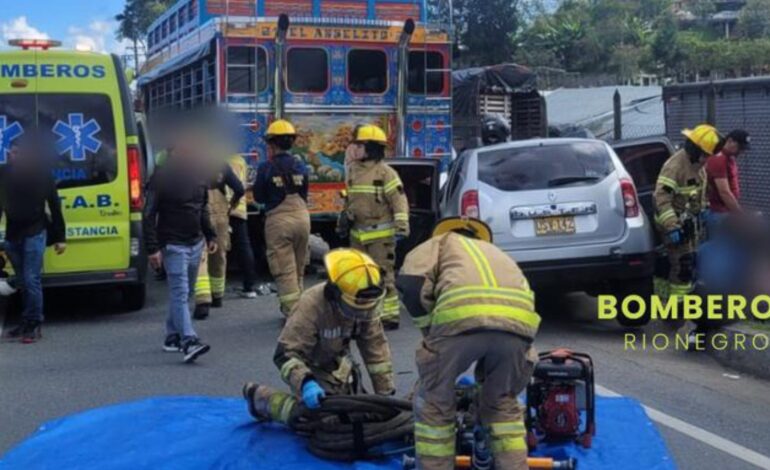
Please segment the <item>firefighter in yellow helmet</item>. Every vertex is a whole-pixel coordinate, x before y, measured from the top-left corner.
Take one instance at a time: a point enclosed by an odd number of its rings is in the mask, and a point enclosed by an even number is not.
[[[654,194],[655,214],[656,225],[667,249],[670,266],[667,280],[656,280],[658,294],[666,297],[670,295],[684,295],[690,293],[694,287],[695,254],[702,232],[704,211],[706,207],[704,166],[706,159],[717,151],[722,137],[712,125],[702,124],[691,130],[686,128],[682,133],[686,138],[683,148],[678,151],[665,162],[658,177]]]
[[[395,286],[395,256],[396,240],[409,236],[409,207],[402,183],[396,171],[384,162],[387,139],[385,132],[375,125],[364,125],[356,128],[354,142],[363,158],[349,162],[347,177],[347,198],[340,225],[349,225],[349,232],[351,247],[368,253],[382,268],[385,274],[385,285],[386,293],[382,313],[382,322],[386,329],[398,329],[400,305],[398,295]]]
[[[254,201],[264,205],[266,213],[265,230],[266,255],[271,273],[275,280],[282,312],[288,317],[299,299],[303,288],[303,276],[307,254],[310,231],[310,218],[307,205],[309,183],[307,166],[302,158],[291,153],[297,134],[293,125],[285,120],[277,120],[267,128],[266,138],[270,155],[268,161],[262,162],[257,169],[257,176],[253,189]]]
[[[456,409],[455,382],[475,362],[477,376],[481,385],[478,418],[487,430],[496,468],[523,470],[528,468],[522,407],[516,397],[527,386],[537,357],[532,344],[540,323],[540,317],[535,311],[533,294],[526,279],[513,259],[493,245],[490,227],[476,219],[450,218],[438,223],[431,239],[418,246],[407,255],[398,278],[398,285],[404,304],[425,338],[415,354],[419,376],[414,401],[415,423],[415,450],[419,468],[427,470],[454,470],[455,454],[455,417]]]
[[[350,341],[355,340],[377,394],[390,395],[395,393],[390,349],[379,316],[379,308],[384,296],[383,281],[380,268],[367,254],[351,249],[339,249],[326,254],[325,261],[328,280],[305,291],[279,337],[274,360],[283,380],[289,385],[292,393],[278,392],[266,386],[247,383],[242,390],[251,414],[258,420],[269,420],[288,423],[300,399],[307,408],[314,409],[320,407],[320,400],[328,394],[354,394],[360,379],[351,359]]]

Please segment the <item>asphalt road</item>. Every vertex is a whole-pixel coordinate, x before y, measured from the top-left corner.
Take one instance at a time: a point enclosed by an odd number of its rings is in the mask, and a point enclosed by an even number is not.
[[[179,355],[161,352],[166,295],[163,285],[152,280],[147,309],[137,313],[120,313],[115,297],[108,292],[75,291],[50,293],[46,299],[50,307],[43,342],[33,345],[0,342],[0,455],[46,421],[83,410],[158,395],[238,396],[243,382],[249,379],[282,387],[278,374],[272,363],[273,344],[282,324],[274,295],[249,301],[230,294],[223,310],[214,310],[211,319],[197,324],[199,334],[212,345],[212,351],[193,366],[182,364]],[[542,350],[563,345],[591,354],[596,364],[596,382],[614,392],[636,398],[668,418],[675,418],[694,426],[682,432],[658,425],[680,469],[758,469],[737,457],[744,447],[770,457],[770,384],[726,370],[706,355],[674,351],[623,351],[623,330],[612,323],[595,321],[595,302],[584,294],[539,296],[537,306],[545,321],[536,344]],[[403,329],[390,334],[399,391],[406,394],[416,377],[412,354],[420,336],[405,318]],[[663,327],[652,325],[646,329],[648,335]],[[720,444],[719,436],[732,442]]]

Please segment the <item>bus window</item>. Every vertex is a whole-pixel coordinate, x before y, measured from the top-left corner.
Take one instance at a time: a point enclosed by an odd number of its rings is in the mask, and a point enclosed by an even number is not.
[[[255,94],[255,86],[258,93],[267,89],[267,58],[265,50],[260,47],[255,48],[246,46],[239,46],[235,47],[228,47],[228,79],[228,93]]]
[[[384,51],[378,50],[351,50],[348,55],[347,78],[348,87],[351,92],[356,93],[382,94],[386,91],[388,86],[387,65],[387,57]]]
[[[327,53],[325,49],[315,48],[294,47],[290,49],[287,54],[287,64],[288,86],[289,91],[296,93],[324,93],[328,88],[328,81],[329,83],[328,71],[329,66]]]
[[[443,71],[439,72],[432,72],[431,70],[441,69],[445,68],[442,54],[438,52],[428,51],[426,56],[426,52],[420,51],[411,51],[409,54],[409,80],[408,87],[410,93],[417,94],[440,94],[444,91],[445,85],[445,74]],[[426,64],[428,69],[427,76],[427,87],[426,84]]]

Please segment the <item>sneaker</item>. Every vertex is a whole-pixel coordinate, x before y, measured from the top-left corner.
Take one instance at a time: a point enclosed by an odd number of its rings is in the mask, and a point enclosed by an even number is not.
[[[194,362],[197,358],[206,353],[210,350],[210,346],[201,342],[197,337],[191,337],[185,339],[182,344],[183,351],[184,355],[184,363],[190,363]]]
[[[222,308],[223,306],[223,298],[221,297],[216,297],[212,299],[211,307],[214,308]]]
[[[31,344],[36,342],[42,338],[41,329],[42,322],[33,320],[26,322],[25,327],[22,333],[21,339],[22,343],[27,344]]]
[[[242,392],[244,398],[247,402],[248,411],[253,418],[259,422],[267,422],[272,420],[268,410],[269,404],[269,398],[272,393],[271,389],[265,386],[256,384],[248,381],[243,387]]]
[[[249,299],[256,299],[258,296],[255,290],[243,290],[239,292],[239,296],[242,298]]]
[[[8,331],[5,336],[9,339],[20,339],[23,333],[26,326],[26,321],[23,321],[14,328]]]
[[[205,320],[209,315],[210,304],[197,304],[194,309],[193,318],[196,320]]]
[[[179,334],[168,334],[164,342],[163,351],[168,352],[182,352],[181,338]]]

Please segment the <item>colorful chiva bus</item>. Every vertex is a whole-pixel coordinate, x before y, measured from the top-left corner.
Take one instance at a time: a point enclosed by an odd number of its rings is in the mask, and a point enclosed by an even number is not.
[[[280,116],[290,119],[298,129],[297,152],[305,158],[311,174],[310,210],[318,221],[337,213],[341,207],[340,190],[344,185],[344,155],[356,124],[375,123],[387,130],[390,137],[389,157],[437,158],[447,162],[451,155],[451,37],[448,0],[430,2],[416,0],[181,0],[155,21],[148,34],[148,58],[139,80],[143,103],[149,114],[165,109],[188,109],[215,104],[235,114],[240,125],[240,151],[253,167],[267,157],[263,134],[270,122]]]

